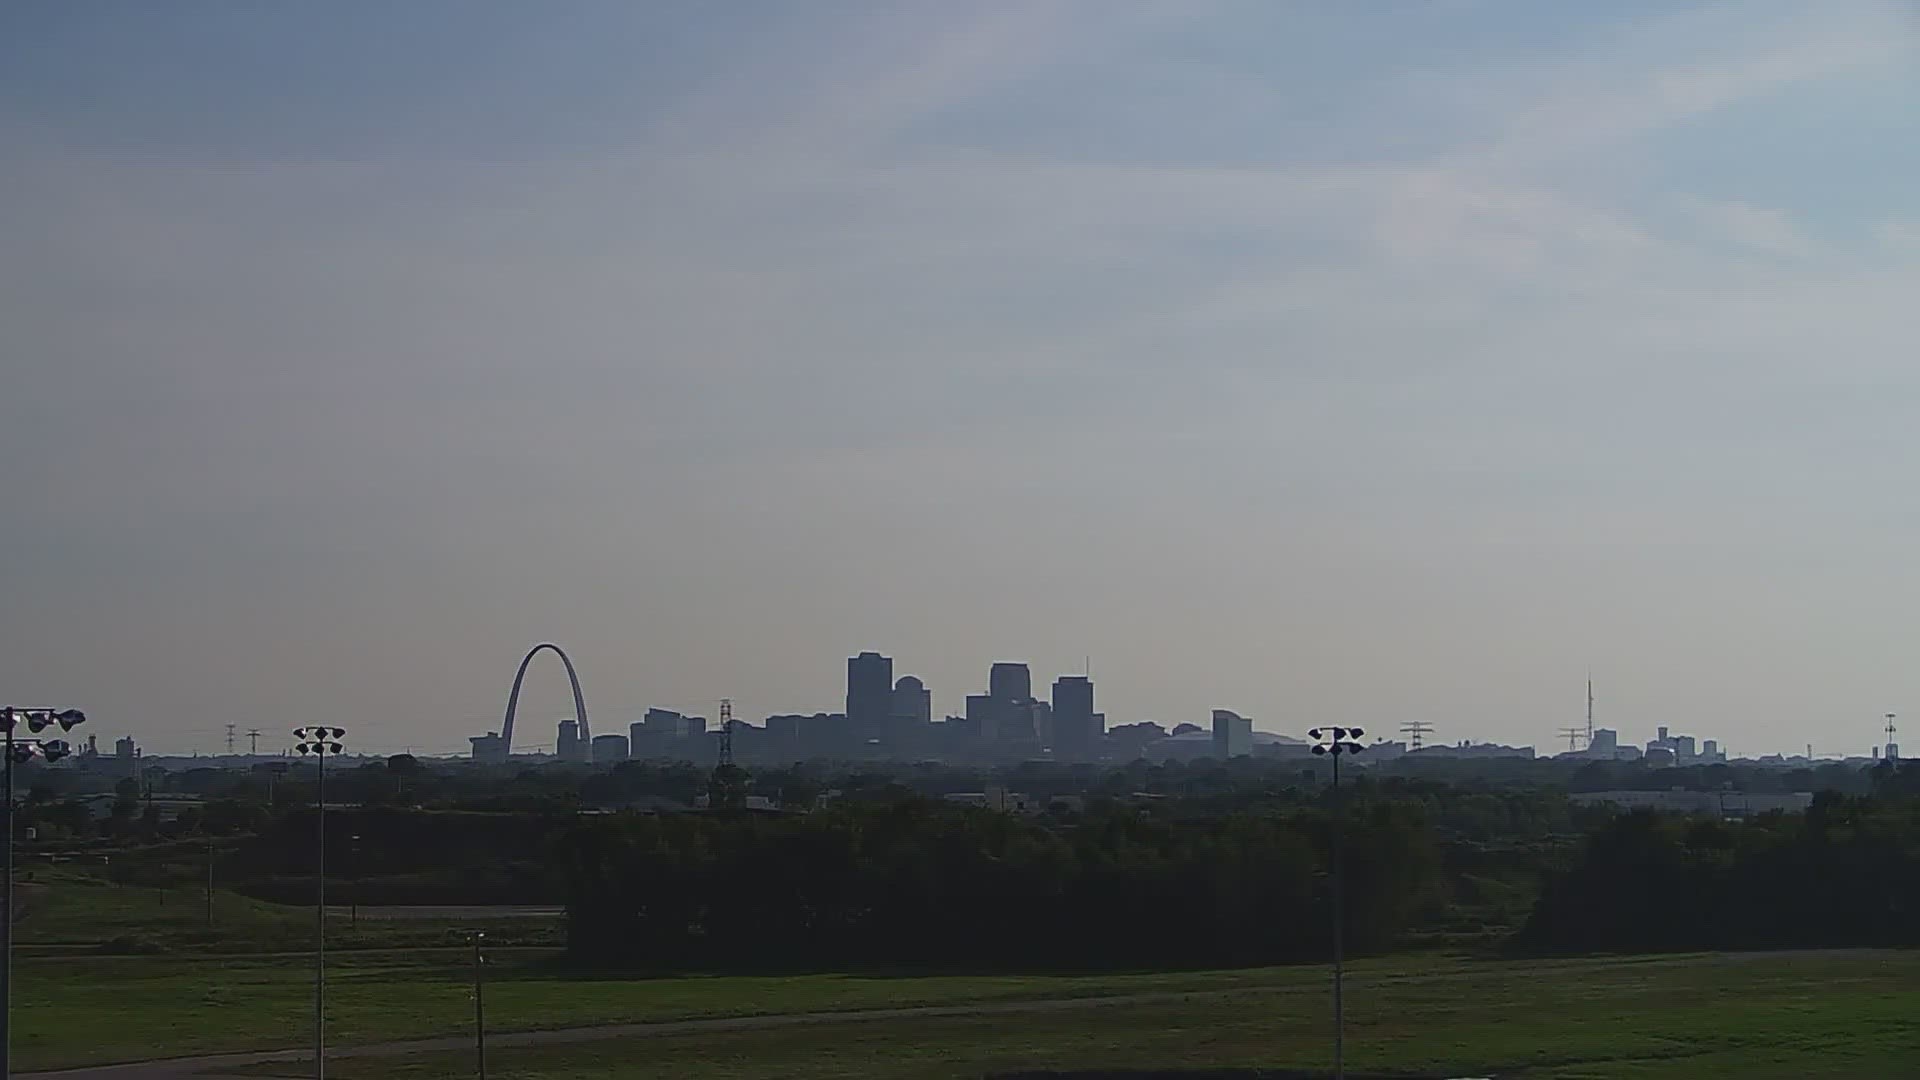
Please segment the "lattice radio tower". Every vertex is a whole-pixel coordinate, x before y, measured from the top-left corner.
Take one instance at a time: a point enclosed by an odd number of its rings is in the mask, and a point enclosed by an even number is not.
[[[1890,712],[1885,715],[1886,724],[1885,728],[1887,749],[1883,752],[1890,757],[1894,756],[1894,750],[1897,746],[1895,720],[1896,714]]]
[[[235,753],[235,742],[237,725],[233,723],[227,723],[225,726],[225,744],[226,754],[230,756]]]
[[[1423,736],[1431,733],[1435,730],[1429,722],[1415,720],[1401,725],[1399,731],[1409,737],[1410,743],[1410,749],[1416,751],[1421,749],[1423,745]]]
[[[1593,715],[1594,703],[1593,684],[1590,677],[1587,681],[1586,726],[1585,737],[1588,747],[1592,747],[1594,736],[1594,722]]]
[[[719,748],[717,765],[721,768],[731,767],[734,763],[732,739],[733,735],[733,721],[731,700],[723,697],[719,704]]]

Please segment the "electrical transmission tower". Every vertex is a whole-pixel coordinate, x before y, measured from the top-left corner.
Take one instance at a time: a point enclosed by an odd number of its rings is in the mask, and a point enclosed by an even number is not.
[[[226,754],[230,756],[235,753],[235,742],[237,725],[233,723],[227,723],[225,726],[225,744]]]
[[[1410,741],[1410,749],[1416,751],[1421,749],[1423,745],[1423,736],[1434,731],[1433,725],[1424,721],[1410,721],[1399,728],[1400,732],[1407,735]]]
[[[1576,752],[1579,748],[1579,741],[1583,733],[1583,729],[1579,727],[1565,727],[1560,729],[1560,735],[1568,739],[1569,745],[1569,752]]]
[[[719,725],[718,762],[712,773],[709,788],[709,807],[716,811],[736,811],[744,808],[747,779],[746,771],[735,765],[733,743],[734,723],[730,699],[722,699],[719,708]]]
[[[258,756],[258,741],[262,734],[260,730],[256,729],[251,729],[243,734],[249,739],[250,748],[249,751],[250,755]]]

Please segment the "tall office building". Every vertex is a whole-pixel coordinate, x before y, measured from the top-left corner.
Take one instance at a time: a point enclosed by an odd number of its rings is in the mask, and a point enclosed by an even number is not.
[[[977,739],[990,742],[998,739],[1000,724],[995,702],[991,695],[985,694],[967,695],[965,702],[965,719]]]
[[[1010,703],[1024,703],[1032,698],[1030,674],[1027,663],[997,662],[990,667],[989,696],[1000,701]]]
[[[1252,721],[1229,710],[1215,709],[1212,714],[1213,730],[1212,734],[1213,756],[1219,760],[1225,761],[1252,753]]]
[[[1080,762],[1097,760],[1103,733],[1096,718],[1093,685],[1087,676],[1062,676],[1054,682],[1052,690],[1052,745],[1055,760]]]
[[[876,652],[865,651],[847,661],[846,714],[855,738],[861,742],[882,737],[892,710],[894,684],[891,659]]]
[[[917,676],[907,675],[901,677],[894,685],[891,701],[891,715],[895,723],[926,724],[932,721],[931,692]]]
[[[586,749],[579,738],[579,725],[577,720],[569,718],[559,722],[557,730],[556,747],[556,756],[561,760],[567,762],[585,761],[587,757]]]
[[[988,689],[991,741],[1012,744],[1037,744],[1041,736],[1033,708],[1030,670],[1024,662],[995,662],[990,668]],[[1030,745],[1031,752],[1037,752],[1038,745]]]

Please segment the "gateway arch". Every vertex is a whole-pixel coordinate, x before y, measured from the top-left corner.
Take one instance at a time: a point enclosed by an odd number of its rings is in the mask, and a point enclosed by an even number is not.
[[[507,753],[511,755],[514,723],[519,696],[527,669],[535,656],[544,650],[551,650],[564,665],[570,683],[581,740],[590,744],[591,736],[586,707],[575,668],[565,651],[553,642],[541,642],[528,651],[520,663],[513,682],[506,708],[501,735]]]

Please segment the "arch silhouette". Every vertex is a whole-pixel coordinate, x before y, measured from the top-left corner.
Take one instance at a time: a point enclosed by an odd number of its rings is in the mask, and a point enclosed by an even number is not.
[[[519,697],[526,672],[533,658],[543,650],[551,650],[564,664],[570,683],[582,742],[591,742],[591,735],[586,707],[575,668],[565,651],[552,642],[541,642],[528,651],[520,663],[513,682],[506,708],[501,735],[507,751],[511,755],[514,722]]]

